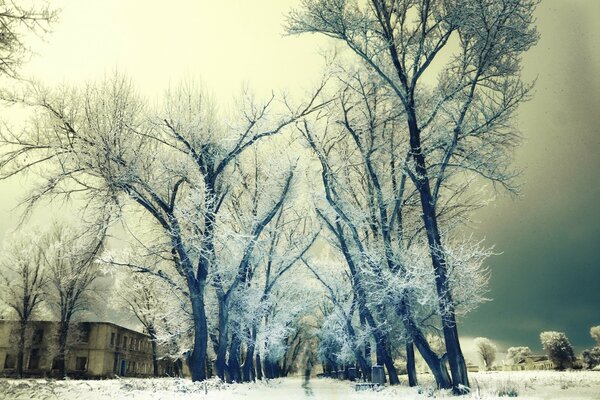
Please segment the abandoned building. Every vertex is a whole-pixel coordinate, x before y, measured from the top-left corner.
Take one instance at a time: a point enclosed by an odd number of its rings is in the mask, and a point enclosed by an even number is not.
[[[71,330],[65,362],[68,376],[72,376],[93,378],[119,376],[149,376],[153,375],[152,346],[148,335],[108,322],[83,322],[78,324]],[[23,361],[24,373],[28,376],[51,376],[57,373],[56,357],[58,322],[48,321],[31,321],[28,327]],[[19,325],[17,321],[0,321],[0,375],[12,375],[16,372],[17,358],[17,331]],[[159,375],[171,375],[173,363],[160,362],[159,367]]]

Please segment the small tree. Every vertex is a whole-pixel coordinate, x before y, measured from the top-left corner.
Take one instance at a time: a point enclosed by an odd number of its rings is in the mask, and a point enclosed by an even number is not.
[[[488,338],[479,337],[475,339],[475,345],[481,358],[483,361],[486,369],[490,370],[495,360],[497,348]]]
[[[523,346],[519,346],[517,347],[512,347],[508,348],[507,353],[507,359],[511,361],[513,364],[517,364],[523,361],[525,361],[526,357],[531,356],[532,353],[529,347]]]
[[[596,341],[598,346],[600,346],[600,325],[599,325],[592,327],[590,330],[590,336]]]
[[[573,348],[564,332],[548,331],[540,333],[540,339],[544,349],[548,354],[549,358],[556,366],[556,368],[562,370],[571,365],[575,358]]]
[[[42,264],[43,250],[37,243],[35,235],[24,234],[12,238],[4,251],[0,264],[0,301],[6,304],[17,316],[19,322],[17,356],[17,372],[19,377],[23,377],[23,370],[25,339],[28,325],[43,299],[44,289],[46,281]]]

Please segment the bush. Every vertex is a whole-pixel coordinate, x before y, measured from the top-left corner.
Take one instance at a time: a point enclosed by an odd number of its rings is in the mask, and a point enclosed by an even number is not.
[[[503,383],[498,387],[498,397],[518,397],[518,388],[516,384],[511,381],[507,381]]]

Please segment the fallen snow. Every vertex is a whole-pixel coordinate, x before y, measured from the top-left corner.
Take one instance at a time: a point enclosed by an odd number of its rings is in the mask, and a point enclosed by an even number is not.
[[[41,399],[77,400],[81,399],[100,400],[130,399],[135,400],[178,400],[191,399],[206,400],[235,399],[258,400],[281,399],[289,400],[306,399],[358,400],[381,399],[399,399],[406,400],[434,398],[449,398],[454,397],[447,391],[438,391],[433,389],[430,376],[424,375],[419,377],[422,387],[410,388],[405,386],[387,387],[379,391],[355,392],[353,383],[327,379],[312,378],[308,383],[300,378],[287,378],[247,384],[226,385],[213,378],[205,383],[193,383],[189,380],[165,378],[159,379],[137,379],[133,378],[91,381],[72,380],[62,381],[39,379],[18,380],[14,379],[0,379],[0,399],[5,400],[30,399],[34,400]],[[544,371],[526,371],[522,372],[492,372],[471,374],[472,393],[459,399],[505,399],[498,394],[503,389],[511,389],[517,392],[520,399],[600,399],[600,372],[594,371],[564,372]]]

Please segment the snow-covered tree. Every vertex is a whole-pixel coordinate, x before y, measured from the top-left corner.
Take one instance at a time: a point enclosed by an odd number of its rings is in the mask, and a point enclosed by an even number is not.
[[[151,340],[154,377],[159,375],[159,359],[163,354],[159,354],[159,347],[168,350],[175,346],[175,357],[181,354],[178,344],[179,337],[190,335],[187,329],[190,325],[186,318],[189,314],[189,310],[181,310],[187,303],[186,299],[180,298],[172,286],[157,278],[142,272],[135,272],[128,268],[118,272],[117,275],[115,292],[117,305],[133,314]]]
[[[332,85],[335,95],[327,110],[298,128],[321,165],[322,195],[315,196],[317,212],[330,236],[330,242],[345,261],[356,291],[358,312],[369,325],[377,347],[378,363],[385,364],[392,382],[396,382],[392,357],[388,353],[390,338],[386,337],[394,327],[388,314],[392,312],[403,327],[409,355],[414,343],[432,371],[440,387],[451,387],[445,361],[431,349],[423,329],[432,326],[432,316],[440,313],[433,271],[425,261],[430,250],[421,225],[417,191],[409,185],[409,174],[405,166],[409,153],[409,147],[400,130],[402,121],[395,108],[396,103],[386,86],[361,68],[348,70],[337,66],[334,75],[340,85]],[[448,283],[453,292],[454,314],[465,314],[484,300],[488,277],[485,261],[491,252],[469,239],[463,240],[453,235],[467,213],[478,206],[478,202],[468,197],[464,186],[456,185],[453,195],[438,204],[438,220],[444,222],[447,230],[445,240]]]
[[[75,319],[79,314],[90,309],[94,282],[98,278],[100,267],[96,258],[103,248],[105,236],[105,230],[103,226],[98,230],[85,230],[71,226],[55,224],[44,238],[44,267],[46,271],[48,282],[48,302],[58,318],[58,350],[54,363],[58,369],[61,377],[66,377],[66,367],[65,363],[70,337]]]
[[[477,349],[479,355],[484,363],[485,368],[489,370],[491,369],[495,360],[497,348],[493,342],[487,338],[479,337],[474,339],[474,343]]]
[[[45,299],[45,294],[47,279],[44,267],[44,253],[46,249],[42,247],[40,232],[36,230],[25,230],[6,239],[0,262],[0,303],[6,305],[10,311],[16,314],[19,323],[17,349],[17,374],[22,378],[23,372],[24,350],[29,323],[39,310],[39,306]]]
[[[25,36],[29,33],[33,33],[39,36],[46,34],[50,30],[51,26],[57,19],[57,11],[51,9],[47,3],[43,4],[39,4],[17,0],[0,0],[0,74],[15,77],[27,54],[29,49],[24,40]]]
[[[218,274],[231,267],[232,259],[219,255],[218,226],[227,222],[228,216],[222,214],[222,207],[239,183],[234,166],[241,155],[260,142],[281,132],[286,126],[319,107],[315,103],[318,92],[302,105],[295,107],[286,101],[277,113],[275,97],[261,103],[246,95],[233,116],[221,115],[207,93],[196,84],[185,82],[166,93],[159,109],[151,111],[136,93],[130,81],[122,76],[115,76],[98,83],[92,83],[83,88],[67,87],[50,89],[34,83],[22,93],[4,96],[9,100],[30,106],[35,116],[22,132],[1,131],[2,154],[0,164],[4,178],[45,164],[42,174],[48,179],[25,200],[31,207],[47,196],[76,194],[85,198],[89,204],[116,206],[121,213],[133,208],[144,210],[144,219],[153,223],[162,233],[160,248],[167,250],[161,255],[173,262],[175,275],[185,281],[194,323],[193,347],[189,361],[193,381],[205,379],[208,333],[205,301],[208,281],[218,287]],[[247,252],[237,259],[238,273],[233,279],[242,280],[254,247],[255,236],[269,223],[292,183],[289,170],[283,169],[279,178],[269,180],[271,190],[259,207],[254,223],[246,234]],[[146,271],[162,279],[160,271]],[[146,243],[146,247],[151,248],[156,243]]]
[[[596,342],[599,347],[600,345],[600,325],[589,328],[591,329],[590,330],[590,335]]]
[[[555,364],[556,368],[561,370],[571,366],[575,358],[573,349],[565,333],[553,331],[540,332],[540,340],[544,349],[547,353],[551,361]]]
[[[592,369],[599,365],[600,365],[600,346],[597,346],[591,349],[587,349],[583,351],[581,356],[587,367],[587,368]]]
[[[511,347],[507,349],[507,359],[513,364],[517,364],[524,361],[527,357],[532,355],[532,352],[529,347],[523,346],[516,347]]]
[[[511,151],[518,142],[518,132],[512,125],[516,108],[528,96],[531,86],[522,82],[520,75],[521,55],[537,42],[537,34],[533,25],[533,12],[536,1],[504,0],[498,1],[468,0],[440,1],[424,0],[405,2],[378,0],[363,2],[352,0],[303,0],[300,8],[289,15],[288,33],[320,33],[344,43],[384,84],[396,101],[394,108],[403,121],[401,130],[411,151],[398,155],[417,192],[434,275],[439,307],[454,391],[461,392],[464,386],[469,386],[466,366],[459,342],[453,294],[450,285],[444,229],[439,220],[438,208],[441,201],[455,193],[450,184],[473,174],[513,190],[514,173],[509,163]]]

